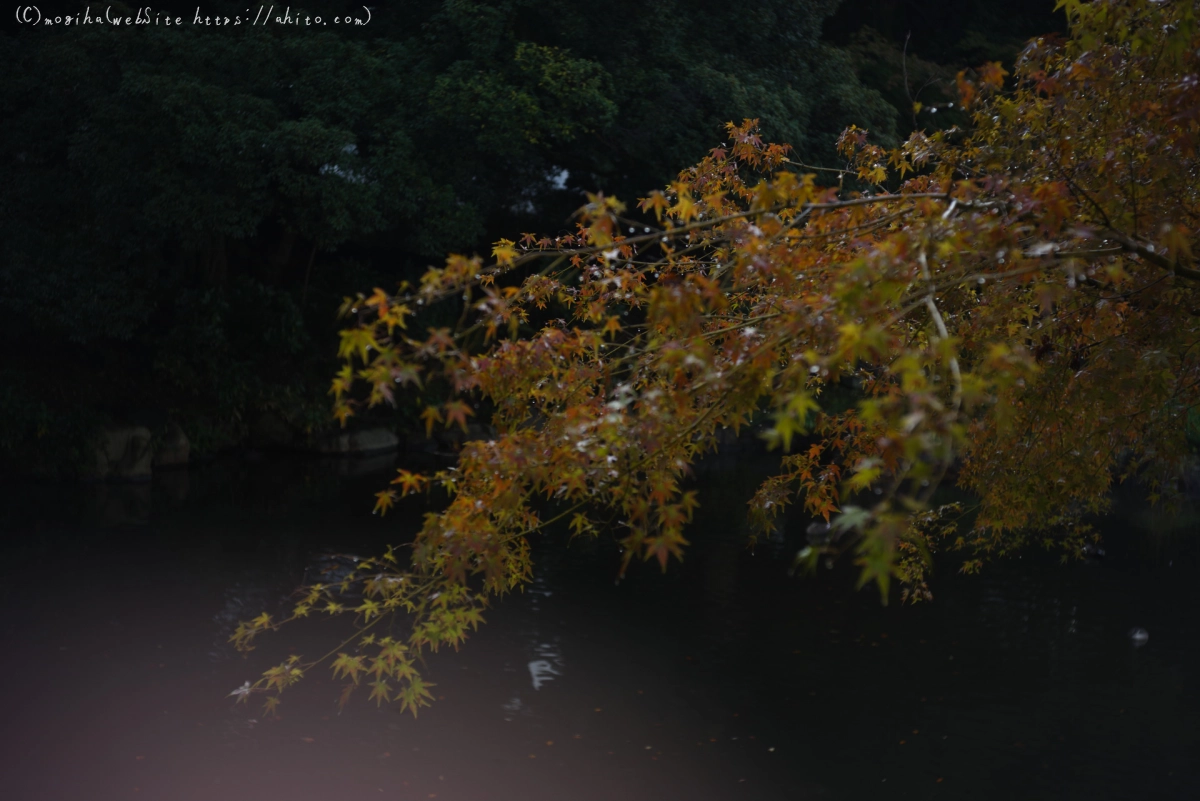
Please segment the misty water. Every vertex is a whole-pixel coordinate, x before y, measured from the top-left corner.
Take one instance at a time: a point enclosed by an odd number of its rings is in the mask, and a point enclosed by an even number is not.
[[[265,719],[259,704],[235,705],[227,693],[291,653],[317,656],[345,637],[347,621],[316,621],[271,634],[246,658],[225,642],[237,620],[285,609],[310,559],[324,549],[368,554],[412,536],[423,510],[413,503],[382,519],[370,515],[374,492],[386,483],[393,459],[331,462],[240,458],[159,476],[146,486],[53,486],[10,484],[2,489],[0,585],[3,699],[0,797],[15,801],[409,799],[480,801],[484,799],[1179,799],[1200,797],[1200,718],[1196,524],[1190,516],[1171,522],[1127,498],[1104,523],[1106,559],[1064,566],[1038,554],[990,566],[978,577],[958,576],[948,561],[935,575],[933,604],[881,606],[876,591],[855,592],[853,566],[843,563],[805,579],[787,575],[808,521],[793,515],[776,539],[745,548],[744,503],[765,466],[731,459],[706,466],[695,478],[702,502],[684,564],[636,566],[616,584],[619,554],[610,537],[567,544],[564,536],[538,543],[534,586],[499,603],[461,651],[431,655],[425,671],[439,700],[416,719],[358,696],[338,715],[339,685],[322,666],[284,695],[280,719]],[[1128,634],[1139,626],[1150,637],[1138,648]]]

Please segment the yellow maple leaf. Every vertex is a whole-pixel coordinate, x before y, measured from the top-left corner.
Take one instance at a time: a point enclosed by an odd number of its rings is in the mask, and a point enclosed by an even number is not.
[[[376,493],[377,500],[375,506],[374,511],[384,515],[394,504],[396,499],[394,491],[384,490]]]
[[[515,243],[510,240],[502,238],[493,246],[492,255],[500,265],[504,266],[511,265],[518,255],[518,251],[514,247]]]

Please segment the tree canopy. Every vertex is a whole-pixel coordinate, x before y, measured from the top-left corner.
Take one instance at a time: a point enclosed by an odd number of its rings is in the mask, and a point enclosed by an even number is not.
[[[832,160],[835,133],[851,121],[890,131],[896,111],[857,79],[848,53],[820,42],[821,24],[835,6],[834,0],[771,0],[732,16],[712,3],[612,3],[596,6],[552,0],[414,0],[378,8],[369,26],[36,26],[0,36],[7,76],[0,89],[0,145],[8,155],[0,164],[0,330],[22,342],[5,371],[4,383],[21,388],[19,403],[5,403],[0,440],[35,457],[48,449],[40,417],[62,420],[84,402],[122,413],[145,406],[181,410],[198,447],[203,427],[236,429],[267,409],[302,427],[313,422],[333,353],[312,343],[328,340],[328,308],[348,292],[400,273],[412,279],[448,251],[477,249],[511,228],[562,228],[587,188],[630,195],[664,183],[706,151],[726,120],[758,115],[771,136],[793,143],[808,161]],[[322,15],[362,14],[361,6],[340,1],[321,4]],[[217,0],[204,13],[241,15],[245,6]],[[59,377],[90,378],[83,393]],[[49,361],[67,368],[52,375],[38,369]],[[194,6],[179,11],[191,23]]]
[[[858,82],[843,55],[819,44],[820,22],[834,9],[832,0],[766,3],[714,33],[703,10],[671,4],[590,7],[533,0],[500,3],[425,0],[391,6],[373,27],[295,31],[285,27],[242,29],[87,26],[27,31],[1,40],[12,69],[0,98],[5,117],[5,190],[3,308],[41,328],[63,330],[75,341],[128,336],[154,312],[156,288],[174,273],[216,285],[241,272],[278,284],[283,268],[302,273],[309,246],[322,250],[384,234],[397,250],[417,258],[481,244],[481,236],[508,217],[570,209],[561,199],[567,187],[630,190],[635,181],[659,184],[706,149],[724,121],[758,111],[772,135],[795,143],[809,159],[831,154],[829,133],[852,121],[890,125],[892,109]],[[602,43],[589,33],[620,19],[626,34]]]
[[[1186,452],[1184,416],[1200,399],[1200,273],[1194,262],[1200,180],[1196,151],[1200,122],[1200,45],[1194,3],[1141,0],[1065,1],[1071,37],[1033,39],[1010,74],[996,62],[958,80],[970,128],[915,134],[890,150],[853,126],[838,139],[847,166],[822,178],[795,165],[786,146],[764,142],[753,121],[729,126],[727,140],[668,186],[641,200],[637,217],[614,198],[593,194],[570,235],[501,239],[487,260],[454,255],[412,285],[346,300],[340,353],[345,363],[330,389],[341,420],[419,386],[440,385],[448,400],[425,408],[427,426],[462,426],[477,413],[489,413],[498,435],[465,444],[454,467],[426,475],[403,470],[377,498],[381,513],[405,494],[438,487],[450,497],[443,511],[429,514],[405,558],[390,550],[346,579],[366,590],[361,604],[342,605],[336,587],[312,586],[288,619],[319,612],[353,614],[359,626],[334,661],[334,673],[414,712],[430,698],[413,662],[424,649],[461,643],[490,600],[530,580],[530,537],[560,520],[578,537],[615,530],[629,562],[683,558],[687,523],[704,500],[684,488],[690,465],[716,446],[721,432],[766,414],[768,440],[784,452],[780,469],[749,501],[750,517],[763,532],[791,502],[831,524],[829,544],[800,552],[800,565],[847,553],[883,598],[928,599],[932,553],[958,549],[967,571],[1032,543],[1078,554],[1090,535],[1088,518],[1106,509],[1112,483],[1136,475],[1158,496],[1173,492],[1172,473]],[[297,656],[245,690],[278,693],[310,666]],[[975,505],[936,505],[933,492],[951,468]],[[375,638],[371,626],[396,612],[411,617],[407,639]],[[458,301],[458,325],[421,329],[426,308]],[[242,649],[278,623],[265,616],[242,626],[233,638]]]

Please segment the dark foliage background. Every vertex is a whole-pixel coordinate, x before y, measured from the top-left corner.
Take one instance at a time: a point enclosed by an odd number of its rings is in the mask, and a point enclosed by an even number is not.
[[[200,456],[243,443],[264,414],[300,433],[329,426],[326,390],[336,343],[334,311],[343,295],[412,278],[450,252],[482,251],[499,235],[562,230],[588,190],[632,200],[661,185],[720,141],[725,121],[757,116],[771,140],[789,142],[805,163],[837,167],[832,142],[848,123],[867,127],[886,144],[912,128],[951,125],[954,72],[987,60],[1011,60],[1025,38],[1062,27],[1050,0],[1011,3],[865,0],[770,0],[736,8],[710,0],[581,4],[564,0],[416,0],[374,9],[370,26],[166,27],[77,26],[3,29],[0,54],[7,70],[0,91],[0,192],[0,463],[15,471],[68,476],[87,450],[89,437],[105,423],[183,424]],[[362,14],[361,4],[325,2],[292,16]],[[245,15],[245,4],[214,2],[201,7],[205,15]],[[196,7],[176,4],[188,23]]]

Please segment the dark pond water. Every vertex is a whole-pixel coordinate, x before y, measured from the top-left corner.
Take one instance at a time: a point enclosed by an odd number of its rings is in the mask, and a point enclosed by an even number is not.
[[[488,624],[458,653],[435,655],[427,666],[440,700],[417,720],[358,698],[337,715],[338,686],[322,668],[285,695],[281,720],[264,720],[258,707],[235,706],[226,694],[292,650],[309,656],[329,649],[344,630],[326,622],[274,634],[246,659],[224,642],[237,620],[282,607],[313,553],[326,547],[369,552],[410,535],[421,511],[412,506],[382,521],[368,512],[391,464],[357,462],[235,461],[163,476],[151,486],[56,488],[10,484],[2,490],[0,583],[3,708],[0,724],[0,798],[24,801],[355,799],[896,799],[1200,799],[1200,636],[1195,518],[1168,523],[1127,502],[1104,524],[1109,555],[1103,563],[1061,566],[1034,554],[967,579],[941,570],[932,605],[881,607],[872,591],[855,592],[849,565],[804,580],[787,577],[792,555],[803,545],[804,520],[791,520],[779,540],[746,551],[741,510],[762,465],[717,464],[698,476],[703,504],[685,563],[664,574],[646,565],[615,585],[618,555],[611,542],[539,544],[535,585],[491,610]],[[1135,649],[1127,635],[1134,626],[1148,630],[1149,642]]]

